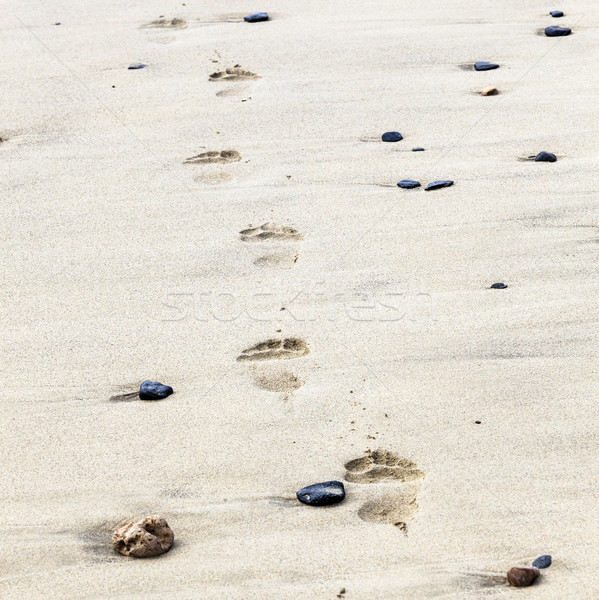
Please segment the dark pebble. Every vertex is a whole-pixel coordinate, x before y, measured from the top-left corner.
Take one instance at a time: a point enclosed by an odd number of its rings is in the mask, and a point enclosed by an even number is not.
[[[499,68],[498,64],[491,63],[483,61],[480,61],[475,63],[474,67],[476,71],[485,71],[494,69]]]
[[[382,136],[382,141],[387,142],[395,142],[399,141],[403,139],[403,136],[398,132],[385,132]]]
[[[552,559],[551,555],[542,555],[533,561],[532,566],[537,568],[540,569],[544,569],[549,567],[552,563]]]
[[[420,182],[413,180],[406,179],[398,182],[397,185],[401,188],[407,189],[411,189],[416,188],[421,186]]]
[[[130,70],[141,69],[145,67],[146,65],[142,63],[133,63],[128,66],[129,71]]]
[[[343,483],[338,481],[329,481],[327,482],[319,483],[308,486],[301,489],[297,492],[297,497],[300,502],[313,506],[325,506],[335,504],[341,502],[345,497],[345,492]]]
[[[59,26],[57,25],[61,25],[61,22],[56,22],[54,25]]]
[[[517,587],[526,587],[531,585],[540,575],[540,571],[534,567],[512,567],[507,573],[507,579],[510,585]]]
[[[265,21],[269,20],[269,16],[268,13],[264,12],[256,12],[244,17],[244,21],[251,23]]]
[[[425,149],[421,147],[414,147],[416,148],[412,148],[412,152],[415,152],[424,151]]]
[[[506,289],[508,286],[504,283],[495,283],[490,286],[490,289]]]
[[[566,27],[552,26],[548,26],[550,27],[545,28],[545,35],[549,37],[555,37],[566,36],[571,34],[571,29]]]
[[[479,420],[475,421],[475,424],[481,424],[481,421],[477,421]]]
[[[543,151],[539,153],[534,158],[535,162],[556,162],[557,158],[554,154],[547,152]]]
[[[564,16],[564,14],[562,11],[558,10],[555,10],[550,12],[550,15],[555,18]]]
[[[425,191],[427,191],[439,189],[445,187],[449,187],[453,185],[453,181],[447,180],[440,180],[428,184],[425,189]]]
[[[139,393],[139,398],[143,400],[153,400],[166,398],[174,392],[173,388],[158,382],[144,381],[141,385]]]

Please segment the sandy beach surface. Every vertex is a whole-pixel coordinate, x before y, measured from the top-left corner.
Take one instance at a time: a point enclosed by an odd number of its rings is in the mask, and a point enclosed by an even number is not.
[[[595,0],[532,0],[331,2],[275,0],[262,6],[241,1],[7,2],[0,18],[2,241],[2,427],[0,487],[0,597],[35,599],[357,599],[482,598],[599,599],[598,440],[598,173],[599,7]],[[163,557],[128,559],[112,551],[110,535],[119,522],[161,514],[175,531],[175,546]],[[345,482],[346,501],[327,508],[306,507],[294,498],[298,488],[330,479]],[[526,591],[507,586],[505,572],[550,553],[554,564]],[[129,397],[145,379],[171,384],[176,394],[156,403]],[[551,39],[542,34],[549,24],[572,27],[572,36]],[[248,24],[242,17],[257,10],[269,11],[270,22]],[[526,160],[544,149],[558,156],[555,164]],[[424,187],[404,191],[395,184],[402,179],[418,179]],[[424,192],[427,182],[454,180],[450,188]],[[500,69],[476,73],[474,61],[497,62]],[[401,131],[401,142],[382,143],[385,131]],[[489,85],[500,90],[496,96],[479,95]],[[554,8],[566,12],[560,20],[548,16]]]

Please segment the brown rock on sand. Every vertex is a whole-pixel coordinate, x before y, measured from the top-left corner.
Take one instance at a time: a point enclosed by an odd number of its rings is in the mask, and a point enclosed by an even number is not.
[[[497,88],[492,87],[488,87],[484,89],[483,89],[481,93],[481,95],[486,96],[496,95],[499,93],[498,92]]]
[[[174,539],[174,533],[164,518],[159,515],[152,515],[135,522],[122,523],[113,531],[112,542],[115,550],[123,555],[140,558],[156,556],[167,552],[172,546]]]
[[[512,567],[507,573],[507,579],[510,585],[517,587],[526,587],[531,585],[540,575],[540,570],[535,567]]]

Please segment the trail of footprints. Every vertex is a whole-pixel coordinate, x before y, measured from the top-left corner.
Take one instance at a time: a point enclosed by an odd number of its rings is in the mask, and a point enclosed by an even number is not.
[[[374,523],[391,524],[407,534],[409,524],[418,508],[417,499],[424,473],[415,463],[390,451],[381,449],[367,452],[364,456],[351,460],[345,464],[345,481],[356,486],[355,493],[360,494],[363,488],[365,499],[358,511],[359,517],[365,521]],[[310,350],[306,340],[294,337],[269,338],[243,350],[237,358],[237,362],[260,363],[299,359],[309,354]],[[241,230],[239,234],[241,242],[253,244],[278,243],[286,244],[303,241],[303,236],[294,228],[267,222],[262,225]],[[254,384],[265,391],[286,392],[298,389],[305,383],[291,371],[269,367],[254,373]],[[232,84],[258,81],[260,76],[236,64],[212,73],[208,78],[211,83]],[[235,150],[211,150],[188,158],[183,163],[192,165],[227,164],[241,161],[241,154]],[[297,263],[298,253],[280,252],[263,254],[253,262],[257,266],[280,266]],[[145,24],[140,28],[154,30],[182,30],[188,27],[187,21],[178,17],[168,18],[161,15],[158,19]],[[215,95],[222,97],[243,95],[248,87],[232,85],[218,91]],[[111,397],[113,401],[131,400],[138,396],[137,392],[128,392]],[[239,15],[226,15],[214,22],[238,22]],[[156,40],[164,43],[173,40],[167,36]],[[465,69],[472,70],[472,65],[459,65]],[[533,160],[530,155],[519,160]]]
[[[309,353],[308,343],[300,338],[289,337],[277,339],[268,339],[242,351],[237,358],[237,362],[260,363],[270,361],[290,360],[301,358]],[[265,223],[261,226],[244,229],[239,232],[240,240],[245,243],[256,244],[286,244],[303,240],[303,236],[294,228],[273,223]],[[268,368],[259,370],[254,372],[254,384],[261,389],[285,394],[290,393],[300,388],[305,382],[291,371]],[[254,265],[258,267],[290,267],[297,262],[299,254],[292,250],[280,250],[262,255],[254,260]],[[287,395],[283,395],[282,399],[288,399]]]

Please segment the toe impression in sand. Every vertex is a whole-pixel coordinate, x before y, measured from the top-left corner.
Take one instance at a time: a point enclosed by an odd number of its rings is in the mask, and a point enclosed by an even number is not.
[[[174,533],[164,518],[159,515],[151,515],[134,522],[123,522],[113,531],[112,542],[114,549],[122,555],[138,558],[144,558],[156,556],[166,553],[172,547],[174,540]]]

